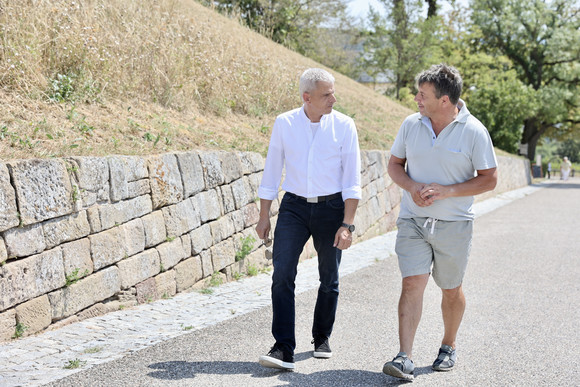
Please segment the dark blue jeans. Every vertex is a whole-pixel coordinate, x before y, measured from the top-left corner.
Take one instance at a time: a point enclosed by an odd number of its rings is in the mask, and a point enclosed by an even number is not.
[[[273,313],[272,332],[277,346],[293,354],[296,346],[295,335],[295,281],[299,257],[308,239],[312,236],[314,246],[318,256],[318,267],[320,284],[314,314],[312,331],[313,337],[330,337],[335,319],[339,290],[339,276],[338,272],[342,251],[333,246],[335,235],[343,220],[344,212],[344,201],[340,198],[318,203],[308,203],[290,193],[286,193],[281,203],[274,235],[273,260],[274,271],[273,275],[272,292]]]

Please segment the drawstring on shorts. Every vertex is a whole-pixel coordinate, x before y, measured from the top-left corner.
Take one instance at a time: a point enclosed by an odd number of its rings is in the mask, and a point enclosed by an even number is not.
[[[423,226],[425,229],[430,221],[431,223],[431,228],[430,233],[433,234],[434,234],[434,229],[435,225],[438,220],[439,219],[431,218],[427,218]]]

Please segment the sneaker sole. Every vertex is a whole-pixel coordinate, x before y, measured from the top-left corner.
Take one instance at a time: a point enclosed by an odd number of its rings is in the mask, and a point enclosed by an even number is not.
[[[281,360],[268,356],[261,356],[259,360],[259,364],[267,368],[272,368],[286,370],[293,370],[296,368],[295,367],[294,363],[285,362]]]
[[[387,364],[385,364],[383,368],[383,373],[395,377],[406,380],[414,380],[414,375],[412,374],[406,374],[404,373],[399,369],[391,365]]]
[[[432,369],[436,371],[445,372],[453,370],[455,367],[455,366],[443,368],[438,366],[432,366]]]
[[[314,357],[317,358],[328,358],[332,357],[332,352],[320,352],[314,351],[313,354]]]

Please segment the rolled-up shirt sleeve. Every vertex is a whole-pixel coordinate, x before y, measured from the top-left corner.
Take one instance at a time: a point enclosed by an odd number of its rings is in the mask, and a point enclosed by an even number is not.
[[[343,168],[342,183],[342,196],[343,200],[350,199],[362,199],[361,180],[361,173],[360,175],[361,166],[360,151],[356,127],[353,121],[350,121],[351,130],[348,130],[343,143],[342,150],[342,164]]]
[[[270,141],[261,183],[258,189],[258,195],[260,199],[273,200],[277,198],[284,164],[284,151],[282,139],[282,129],[278,118],[274,124]]]

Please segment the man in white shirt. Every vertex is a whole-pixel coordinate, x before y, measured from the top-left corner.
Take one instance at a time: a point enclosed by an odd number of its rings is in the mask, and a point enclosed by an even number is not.
[[[442,310],[444,325],[444,335],[438,355],[432,366],[436,371],[448,371],[454,367],[456,360],[456,337],[465,308],[465,298],[461,288],[470,249],[474,214],[472,210],[474,196],[494,188],[497,181],[497,163],[491,139],[487,130],[468,110],[464,102],[460,99],[462,80],[458,71],[453,67],[441,64],[433,66],[417,76],[418,93],[415,98],[420,112],[410,116],[403,122],[392,147],[388,167],[388,173],[395,183],[404,189],[399,216],[397,239],[395,248],[402,277],[402,290],[398,306],[400,351],[394,359],[384,365],[383,372],[389,375],[408,380],[414,379],[414,364],[412,360],[412,348],[415,335],[421,316],[424,291],[432,270],[435,283],[442,289]]]
[[[328,341],[332,331],[337,305],[339,276],[338,271],[342,251],[351,246],[355,212],[361,195],[360,178],[360,153],[356,128],[353,119],[332,109],[335,102],[334,77],[325,70],[313,68],[305,71],[300,78],[300,93],[304,106],[279,115],[274,123],[262,180],[258,192],[260,199],[260,218],[255,230],[261,239],[268,239],[271,227],[270,218],[271,202],[277,197],[283,170],[285,166],[285,178],[281,188],[286,191],[281,203],[274,233],[272,298],[273,310],[272,333],[276,342],[267,355],[260,357],[259,362],[263,367],[294,370],[295,330],[295,305],[294,292],[298,261],[305,244],[311,236],[318,258],[320,285],[315,309],[312,331],[315,357],[329,358],[332,354]]]

